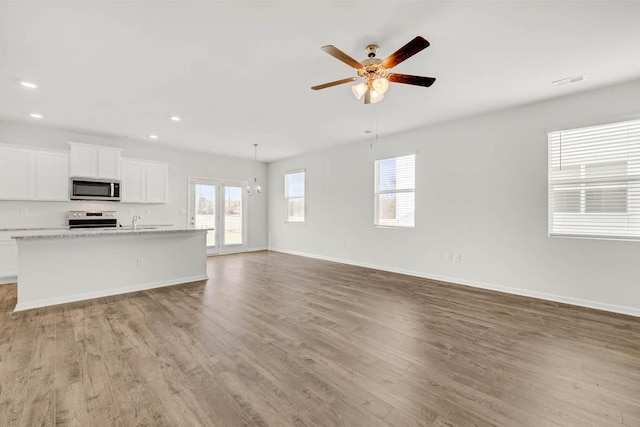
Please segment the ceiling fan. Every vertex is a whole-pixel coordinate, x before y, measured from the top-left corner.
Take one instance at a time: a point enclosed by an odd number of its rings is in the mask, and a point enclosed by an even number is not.
[[[426,87],[430,86],[435,82],[436,78],[393,73],[387,71],[395,66],[428,47],[430,43],[419,35],[383,60],[376,58],[378,46],[374,44],[368,45],[365,49],[369,58],[359,62],[332,45],[323,46],[321,49],[330,55],[345,63],[356,70],[357,76],[331,82],[311,87],[314,91],[355,81],[362,77],[366,81],[352,87],[352,92],[357,99],[364,97],[364,104],[380,102],[384,98],[384,94],[387,90],[390,82],[407,84]]]

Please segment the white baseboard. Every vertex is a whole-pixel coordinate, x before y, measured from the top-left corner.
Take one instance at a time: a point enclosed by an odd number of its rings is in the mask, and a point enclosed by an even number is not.
[[[269,249],[266,247],[258,247],[256,248],[251,248],[234,251],[226,252],[222,252],[207,254],[207,256],[211,256],[226,255],[242,253],[249,252],[251,252],[264,251]]]
[[[17,273],[7,272],[5,273],[0,273],[0,285],[5,284],[16,283],[17,281]]]
[[[188,283],[197,281],[208,280],[208,276],[202,275],[169,280],[132,286],[104,290],[56,298],[34,301],[24,304],[18,303],[14,309],[14,312],[36,308],[73,302],[103,297],[116,295],[145,290],[175,285]]]
[[[428,279],[485,289],[561,303],[606,311],[638,317],[640,317],[640,308],[610,304],[553,294],[539,292],[471,280],[407,270],[350,260],[300,252],[272,248],[271,251],[335,262],[413,276]]]

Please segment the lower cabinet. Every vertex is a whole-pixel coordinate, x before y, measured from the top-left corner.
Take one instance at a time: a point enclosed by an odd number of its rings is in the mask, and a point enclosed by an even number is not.
[[[152,162],[134,159],[127,159],[123,158],[121,162],[121,202],[126,203],[168,203],[168,163]]]
[[[15,282],[17,277],[17,249],[15,240],[10,239],[10,233],[0,233],[0,284],[11,283]]]

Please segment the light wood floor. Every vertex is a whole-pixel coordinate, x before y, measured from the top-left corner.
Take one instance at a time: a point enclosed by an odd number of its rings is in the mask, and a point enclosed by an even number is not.
[[[87,426],[128,425],[211,426],[492,426],[640,426],[640,319],[344,265],[276,253],[262,252],[209,258],[209,281],[11,314],[16,297],[15,285],[0,286],[0,425],[72,425]]]

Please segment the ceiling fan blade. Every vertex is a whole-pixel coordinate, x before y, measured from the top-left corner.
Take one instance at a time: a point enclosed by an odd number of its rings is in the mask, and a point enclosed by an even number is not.
[[[416,76],[403,74],[396,74],[392,73],[387,75],[387,79],[391,82],[397,83],[401,83],[420,86],[426,87],[430,87],[434,83],[436,79],[431,77]]]
[[[420,36],[417,36],[412,40],[402,47],[395,52],[388,56],[380,65],[388,69],[393,67],[428,47],[430,44],[427,40]]]
[[[316,90],[318,90],[334,86],[351,82],[356,80],[358,78],[356,77],[350,77],[352,78],[348,78],[323,84],[311,87],[311,89]]]
[[[359,69],[364,66],[359,62],[340,50],[332,45],[322,46],[321,49],[330,55],[343,62],[355,69]]]

